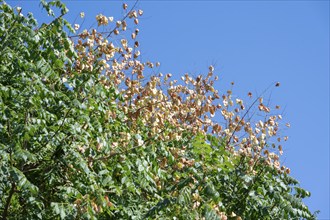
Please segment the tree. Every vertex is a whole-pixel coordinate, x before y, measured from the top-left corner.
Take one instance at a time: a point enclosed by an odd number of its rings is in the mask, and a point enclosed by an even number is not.
[[[290,169],[280,165],[279,158],[283,146],[273,143],[272,139],[281,138],[278,134],[280,115],[270,114],[270,108],[264,104],[261,96],[256,98],[247,110],[242,99],[232,100],[231,89],[222,95],[213,86],[216,78],[212,65],[206,75],[194,77],[187,75],[183,76],[181,85],[170,74],[145,76],[147,71],[160,64],[139,61],[138,22],[144,11],[122,4],[126,15],[121,20],[116,22],[102,14],[95,16],[99,26],[108,26],[111,32],[98,32],[97,28],[77,33],[63,17],[69,10],[58,0],[48,2],[41,0],[41,5],[53,19],[50,23],[39,26],[31,14],[23,15],[21,7],[14,9],[1,0],[0,13],[0,95],[0,165],[0,207],[2,219],[285,219],[316,218],[301,199],[311,196],[309,192],[301,188],[296,180],[289,176]],[[245,117],[256,104],[265,117],[254,124]],[[218,111],[222,114],[224,126],[212,120]],[[133,32],[126,38],[119,37],[119,31],[125,36],[128,24],[133,26]],[[53,7],[61,14],[56,17]]]

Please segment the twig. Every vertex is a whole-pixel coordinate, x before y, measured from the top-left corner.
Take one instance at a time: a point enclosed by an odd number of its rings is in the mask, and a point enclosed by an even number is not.
[[[139,0],[136,0],[134,4],[127,14],[121,19],[121,23],[122,22],[129,16],[136,6]],[[116,26],[107,36],[106,38],[110,37],[110,36],[117,28]]]
[[[8,210],[10,206],[11,199],[14,193],[16,188],[16,184],[13,182],[12,181],[11,187],[8,198],[7,198],[4,210],[2,216],[2,220],[6,220],[8,215]]]
[[[257,97],[247,110],[241,119],[237,124],[234,130],[226,144],[228,147],[228,145],[233,137],[237,129],[242,121],[249,112],[251,109],[255,104],[262,96],[264,94],[275,84],[273,83],[272,83]]]
[[[46,24],[42,27],[37,30],[37,32],[51,25],[57,21],[65,15],[66,14],[62,14],[56,18],[48,24]]]
[[[122,22],[129,16],[136,6],[139,0],[136,0],[134,4],[127,14],[121,19],[121,23]],[[107,38],[109,38],[113,32],[117,29],[116,25],[115,28],[112,29],[106,37]],[[99,45],[93,50],[95,51],[101,46]]]

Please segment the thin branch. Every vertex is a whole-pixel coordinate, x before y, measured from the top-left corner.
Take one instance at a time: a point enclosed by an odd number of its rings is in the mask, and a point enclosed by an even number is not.
[[[51,140],[57,135],[57,134],[63,126],[65,121],[66,120],[68,115],[72,109],[72,106],[66,113],[64,116],[64,117],[61,124],[51,137],[52,138],[47,139],[49,140],[43,145],[46,146],[50,141]]]
[[[50,24],[45,24],[44,26],[36,30],[36,32],[38,32],[43,29],[55,23],[56,22],[66,14],[62,14],[56,18],[49,23]]]
[[[228,145],[233,137],[237,129],[245,117],[249,112],[255,104],[262,96],[264,94],[275,84],[273,83],[272,83],[257,97],[247,110],[241,119],[237,124],[234,130],[226,144],[228,147]]]
[[[121,19],[121,22],[123,22],[132,12],[135,8],[139,0],[136,0],[134,4],[127,14]],[[106,37],[107,38],[109,38],[113,32],[117,29],[116,25],[115,28],[112,29]],[[99,45],[93,50],[95,51],[101,46]]]
[[[9,210],[11,200],[16,188],[16,184],[13,182],[12,181],[11,187],[8,198],[7,198],[4,210],[2,214],[2,220],[6,220],[8,215],[8,208]]]
[[[132,12],[135,8],[139,0],[136,0],[134,4],[127,14],[121,19],[121,22],[123,22]],[[106,38],[110,37],[110,36],[117,28],[116,26],[107,36]]]

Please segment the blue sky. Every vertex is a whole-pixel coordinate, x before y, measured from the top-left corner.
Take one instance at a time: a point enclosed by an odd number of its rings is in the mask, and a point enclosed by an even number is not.
[[[247,92],[260,93],[271,83],[279,81],[282,85],[271,93],[271,102],[282,105],[284,118],[291,124],[291,128],[284,131],[289,138],[284,147],[284,155],[282,160],[291,170],[292,175],[300,181],[302,187],[312,192],[312,197],[305,201],[312,211],[320,210],[319,219],[330,219],[329,212],[329,90],[329,1],[145,1],[141,0],[138,7],[144,10],[144,14],[139,24],[142,59],[162,62],[159,71],[179,76],[187,72],[195,74],[205,73],[209,65],[215,65],[216,71],[220,78],[216,88],[220,91],[226,91],[231,81],[235,82],[234,93],[242,97],[246,97]],[[84,11],[86,15],[85,27],[93,23],[96,14],[100,13],[120,19],[121,15],[121,1],[66,1],[71,13],[66,18],[72,23],[80,11]],[[38,6],[38,1],[6,1],[10,4],[22,6],[28,11],[32,11],[42,24],[41,10]],[[134,1],[128,1],[129,5],[133,5]],[[82,23],[78,18],[76,23]]]

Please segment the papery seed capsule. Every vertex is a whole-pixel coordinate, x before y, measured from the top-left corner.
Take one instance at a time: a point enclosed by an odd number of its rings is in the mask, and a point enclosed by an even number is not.
[[[140,51],[136,51],[134,55],[134,58],[136,58],[140,55]]]
[[[80,26],[79,24],[75,24],[74,27],[75,30],[77,30],[81,27]]]

